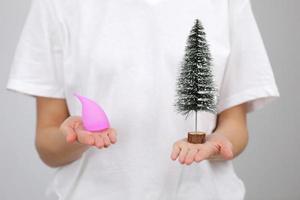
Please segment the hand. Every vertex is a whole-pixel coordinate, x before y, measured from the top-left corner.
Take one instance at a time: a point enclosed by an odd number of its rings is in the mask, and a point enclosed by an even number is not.
[[[90,132],[84,129],[83,126],[82,120],[80,116],[70,116],[62,123],[60,127],[60,131],[64,134],[68,143],[72,143],[77,142],[81,144],[89,145],[90,146],[94,146],[101,149],[102,147],[106,148],[112,144],[116,143],[117,139],[116,138],[116,133],[115,129],[111,128],[104,130],[100,132]]]
[[[172,152],[171,157],[172,160],[176,160],[179,156],[179,161],[181,164],[185,164],[189,165],[194,161],[198,163],[203,160],[215,160],[222,159],[229,160],[233,158],[233,146],[231,142],[223,135],[215,132],[215,133],[207,135],[206,138],[206,142],[202,144],[194,144],[187,142],[187,138],[181,139],[174,143]]]

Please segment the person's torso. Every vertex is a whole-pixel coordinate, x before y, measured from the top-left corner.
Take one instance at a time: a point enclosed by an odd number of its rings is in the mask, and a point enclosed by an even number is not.
[[[63,76],[68,107],[71,115],[81,115],[81,105],[72,93],[76,92],[98,102],[107,114],[112,127],[117,130],[118,142],[106,149],[91,148],[78,160],[58,170],[52,186],[61,196],[65,200],[93,199],[114,200],[124,198],[130,200],[142,199],[147,200],[186,200],[203,199],[207,200],[232,199],[242,199],[244,194],[244,186],[240,179],[236,176],[230,161],[222,162],[214,162],[204,161],[187,166],[182,165],[177,161],[172,161],[170,157],[173,142],[186,137],[188,131],[194,131],[194,115],[187,118],[177,113],[174,106],[176,83],[188,36],[196,18],[202,21],[213,60],[212,70],[214,74],[216,86],[220,87],[230,49],[229,43],[228,0],[122,0],[66,0],[56,2],[62,16],[64,37]],[[198,115],[198,128],[211,133],[216,124],[216,116],[201,111]]]

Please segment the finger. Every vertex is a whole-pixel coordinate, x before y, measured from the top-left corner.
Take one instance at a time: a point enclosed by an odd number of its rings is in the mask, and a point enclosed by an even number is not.
[[[72,132],[68,134],[67,133],[66,140],[68,143],[74,143],[76,141],[77,137],[76,133]]]
[[[81,126],[81,122],[77,121],[74,123],[74,127],[73,128],[75,129],[80,127]]]
[[[214,155],[216,151],[215,147],[211,144],[207,142],[203,144],[202,144],[197,153],[195,157],[195,161],[198,162],[199,162],[206,159],[212,155]]]
[[[101,136],[103,139],[104,143],[104,147],[106,147],[110,146],[111,142],[110,144],[110,140],[106,133],[104,134],[101,135]]]
[[[96,135],[95,138],[95,143],[96,147],[101,149],[102,148],[104,147],[104,143],[103,138],[98,135]]]
[[[116,134],[116,130],[112,128],[108,131],[108,136],[110,140],[110,141],[112,144],[116,143],[117,139]]]
[[[221,144],[220,153],[223,158],[227,160],[228,158],[228,160],[233,158],[234,154],[233,156],[233,147],[231,143],[229,142],[224,142],[222,143]]]
[[[194,161],[198,163],[203,160],[204,160],[205,156],[205,150],[203,150],[202,146],[203,146],[202,144],[200,149],[199,147],[197,150],[197,152],[194,158]]]
[[[185,158],[188,152],[188,148],[185,146],[181,147],[181,149],[179,155],[179,162],[183,164],[184,164],[185,160]]]
[[[190,149],[187,154],[185,161],[186,164],[189,165],[194,161],[194,158],[198,150],[199,149],[194,148],[192,149]]]
[[[174,160],[176,160],[178,157],[181,149],[178,145],[174,145],[173,148],[171,155],[171,159]]]
[[[77,137],[77,135],[75,131],[72,127],[67,126],[63,126],[60,130],[62,131],[62,133],[65,137],[67,143],[74,143],[76,141]]]
[[[93,136],[90,134],[92,134],[91,132],[80,129],[75,129],[76,133],[77,133],[78,141],[81,143],[90,145],[94,145],[95,141]]]

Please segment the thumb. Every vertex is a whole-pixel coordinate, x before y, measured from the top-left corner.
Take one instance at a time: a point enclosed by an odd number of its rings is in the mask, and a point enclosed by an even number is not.
[[[67,126],[67,127],[62,128],[62,130],[65,136],[67,142],[70,143],[74,143],[77,139],[77,135],[73,127],[71,127]]]
[[[220,145],[221,149],[220,147],[220,153],[223,158],[227,160],[229,160],[233,158],[234,157],[233,150],[233,146],[231,142],[227,141],[223,141]]]
[[[75,134],[77,133],[72,132],[68,133],[66,137],[66,141],[69,143],[74,143],[77,139],[77,135]]]

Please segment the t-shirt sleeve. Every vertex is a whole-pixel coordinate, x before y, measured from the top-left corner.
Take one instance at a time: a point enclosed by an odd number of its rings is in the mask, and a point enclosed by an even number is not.
[[[219,98],[217,109],[218,113],[219,113],[231,107],[238,105],[242,103],[246,103],[247,109],[247,113],[260,109],[277,97],[279,97],[279,93],[269,59],[251,7],[250,0],[229,0],[229,15],[230,37],[231,51],[226,66],[222,82],[220,87]]]
[[[58,98],[64,98],[62,60],[62,35],[62,30],[53,5],[50,3],[53,1],[43,0],[32,0],[29,12],[26,18],[15,52],[11,67],[6,89],[31,96],[40,96]]]

